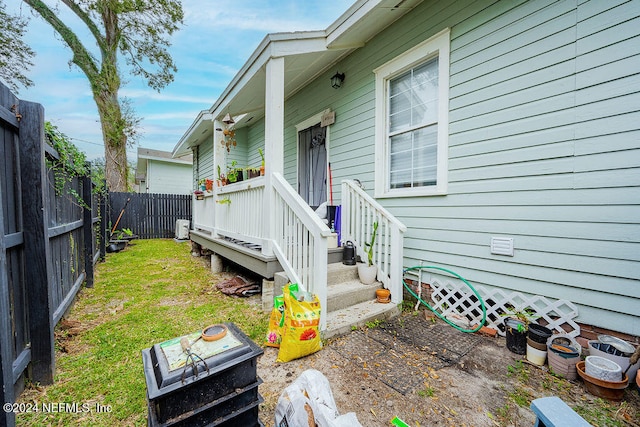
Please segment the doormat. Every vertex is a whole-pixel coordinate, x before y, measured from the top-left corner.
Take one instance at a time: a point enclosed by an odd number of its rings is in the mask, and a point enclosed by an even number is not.
[[[380,324],[377,328],[355,331],[334,343],[333,348],[343,357],[361,369],[361,374],[372,376],[400,393],[405,395],[429,383],[429,378],[436,378],[435,371],[454,364],[481,342],[482,338],[473,334],[463,333],[444,323],[433,324],[418,316],[402,316]]]
[[[478,344],[482,341],[482,337],[475,334],[461,332],[449,325],[441,321],[434,323],[425,320],[420,316],[400,316],[384,323],[375,329],[377,336],[389,335],[407,344],[434,355],[444,363],[443,367],[455,364]]]

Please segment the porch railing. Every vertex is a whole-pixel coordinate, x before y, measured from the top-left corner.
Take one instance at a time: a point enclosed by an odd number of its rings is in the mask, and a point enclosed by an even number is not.
[[[215,212],[214,225],[215,233],[222,236],[240,240],[260,246],[264,246],[268,237],[263,226],[263,199],[265,188],[265,180],[263,176],[245,181],[217,188],[214,195],[215,202],[209,213]]]
[[[196,230],[202,230],[213,233],[214,229],[214,211],[215,199],[212,194],[207,194],[203,200],[196,200],[194,195],[193,197],[192,214],[193,228]]]
[[[375,221],[378,225],[373,254],[373,262],[378,268],[378,279],[391,292],[392,302],[398,304],[402,302],[403,252],[403,237],[407,227],[391,214],[363,190],[354,181],[346,180],[342,182],[341,235],[341,242],[352,241],[356,247],[358,255],[366,262],[367,258],[366,250],[366,243],[370,243]]]
[[[272,232],[273,251],[291,281],[302,285],[307,291],[317,295],[320,301],[322,313],[321,317],[320,330],[326,330],[327,304],[327,269],[328,237],[332,234],[330,230],[279,173],[273,173],[272,183],[273,189]]]

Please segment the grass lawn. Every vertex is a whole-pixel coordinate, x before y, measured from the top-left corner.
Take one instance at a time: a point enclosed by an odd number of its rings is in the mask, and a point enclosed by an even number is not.
[[[58,405],[62,412],[21,414],[17,416],[17,424],[23,426],[61,425],[123,426],[147,425],[146,388],[140,351],[163,341],[195,331],[215,322],[233,322],[246,334],[260,345],[267,329],[268,316],[253,303],[245,299],[228,297],[219,292],[214,286],[230,274],[213,275],[200,257],[191,257],[189,243],[177,243],[172,240],[155,239],[151,240],[137,240],[122,252],[107,255],[106,261],[97,265],[95,284],[92,289],[85,288],[81,290],[72,309],[56,329],[56,371],[54,384],[47,386],[29,384],[20,398],[20,403],[77,404],[79,410],[75,413],[72,405]],[[97,412],[98,406],[106,412]]]

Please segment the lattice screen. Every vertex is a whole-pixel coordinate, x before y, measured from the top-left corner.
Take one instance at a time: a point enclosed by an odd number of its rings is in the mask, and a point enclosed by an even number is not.
[[[508,292],[498,289],[489,289],[479,286],[474,286],[485,303],[487,314],[485,326],[497,329],[501,335],[505,335],[497,325],[502,325],[505,313],[528,310],[535,316],[545,320],[549,329],[565,333],[573,337],[580,335],[580,327],[574,320],[578,315],[577,307],[571,302],[566,300],[553,300],[539,295],[526,295],[519,292]],[[477,297],[462,281],[444,276],[430,274],[430,284],[433,291],[432,296],[432,307],[444,316],[453,314],[466,317],[472,326],[477,324],[482,318],[482,309]]]

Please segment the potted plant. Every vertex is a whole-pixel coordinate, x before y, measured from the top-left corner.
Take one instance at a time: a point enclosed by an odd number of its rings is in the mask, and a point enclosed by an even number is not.
[[[206,183],[204,178],[203,178],[199,180],[198,181],[198,190],[203,192],[206,191]]]
[[[373,223],[373,228],[371,236],[371,241],[365,244],[365,251],[367,254],[367,264],[362,263],[358,264],[358,273],[360,281],[365,284],[371,284],[375,282],[377,274],[377,267],[373,263],[373,256],[374,246],[378,227],[378,223],[377,221]]]
[[[213,180],[209,179],[206,179],[205,182],[205,187],[206,191],[212,191],[213,189]]]
[[[265,160],[264,153],[262,149],[263,148],[258,148],[259,153],[261,157],[260,175],[264,175],[265,171]]]
[[[238,173],[235,167],[238,163],[234,160],[233,160],[230,167],[228,165],[227,170],[228,170],[227,175],[227,179],[229,183],[234,183],[238,181]]]
[[[507,348],[514,353],[522,355],[526,354],[527,346],[527,334],[529,326],[529,323],[537,318],[532,310],[522,309],[524,310],[518,310],[512,309],[503,314],[504,318],[504,323]]]
[[[204,198],[204,192],[201,190],[197,190],[193,192],[196,198],[196,200],[203,200]]]

